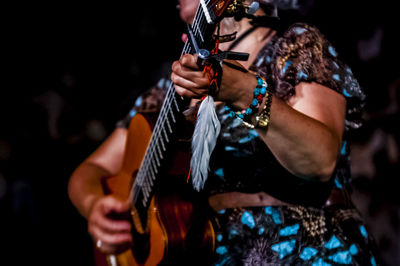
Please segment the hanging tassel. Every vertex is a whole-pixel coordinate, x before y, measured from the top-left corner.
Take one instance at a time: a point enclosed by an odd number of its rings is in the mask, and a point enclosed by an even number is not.
[[[213,98],[210,96],[206,96],[199,107],[196,124],[192,140],[191,174],[193,186],[198,192],[203,188],[208,175],[210,157],[216,143],[221,127],[220,122],[217,117]]]

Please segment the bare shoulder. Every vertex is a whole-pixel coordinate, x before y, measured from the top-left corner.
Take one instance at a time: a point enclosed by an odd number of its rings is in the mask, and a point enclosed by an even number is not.
[[[286,102],[296,110],[321,122],[328,126],[329,128],[334,129],[339,133],[343,132],[346,109],[346,100],[343,95],[325,86],[315,82],[307,83],[309,82],[300,82],[295,89],[297,93]]]

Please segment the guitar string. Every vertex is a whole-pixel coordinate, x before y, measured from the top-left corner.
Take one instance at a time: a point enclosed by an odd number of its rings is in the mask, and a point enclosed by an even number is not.
[[[149,195],[149,190],[153,185],[153,181],[157,172],[157,168],[154,164],[153,156],[158,160],[157,153],[154,152],[155,149],[153,145],[154,141],[150,141],[149,153],[145,153],[151,155],[145,157],[151,157],[150,160],[145,159],[147,163],[143,166],[144,172],[151,173],[151,177],[143,180],[141,176],[138,180],[143,182],[139,182],[144,190],[146,198],[144,199],[143,204],[145,204]],[[165,112],[160,113],[164,121],[166,121],[171,134],[172,132],[169,119],[165,119],[169,114],[173,118],[174,122],[176,122],[174,118],[170,107],[171,105],[171,94],[173,95],[172,100],[176,103],[175,95],[172,93],[168,93],[167,99],[165,102],[169,108],[162,108]],[[163,148],[165,152],[165,146],[160,131],[164,130],[164,134],[166,137],[167,142],[169,142],[167,135],[165,131],[165,127],[158,127],[157,124],[155,130],[154,134],[155,139],[161,141]],[[198,23],[199,21],[203,25],[205,19],[199,19],[195,17],[195,21],[194,26],[198,34],[199,30]],[[204,16],[203,12],[199,12],[195,15],[200,14],[201,18],[205,17]],[[187,46],[185,46],[183,54],[187,52]],[[171,92],[172,84],[167,92]],[[176,106],[178,110],[178,112],[180,107]],[[150,166],[150,172],[148,171]]]
[[[138,181],[140,180],[143,182],[139,182],[144,190],[146,198],[143,202],[145,204],[149,195],[149,189],[154,185],[153,180],[155,179],[155,175],[158,173],[157,168],[154,164],[153,156],[155,157],[159,165],[159,161],[157,155],[154,151],[155,150],[154,146],[160,146],[158,145],[153,145],[154,141],[151,141],[149,152],[147,157],[151,157],[150,160],[146,160],[147,163],[143,166],[144,172],[150,173],[152,177],[142,180],[139,177]],[[161,109],[166,111],[161,113],[160,113],[164,121],[166,121],[171,134],[172,132],[169,119],[164,119],[170,114],[175,124],[176,120],[174,118],[173,113],[170,108],[171,104],[171,98],[175,102],[178,112],[179,108],[176,102],[176,98],[174,97],[173,93],[168,93],[167,99],[165,102],[169,108]],[[156,125],[155,131],[153,135],[158,140],[160,140],[163,145],[163,149],[165,152],[165,146],[162,138],[161,131],[163,131],[167,142],[169,142],[168,135],[165,131],[165,127],[159,127]],[[204,27],[204,19],[199,19],[195,16],[195,20],[194,27],[199,34],[199,28],[198,24],[201,23],[200,29]],[[195,14],[200,14],[201,18],[204,18],[204,12],[199,12]],[[187,47],[186,45],[182,54],[187,52]],[[175,91],[170,89],[174,86],[171,84],[170,88],[167,92]],[[150,166],[150,172],[148,171]]]
[[[166,95],[166,99],[163,104],[159,116],[162,118],[157,120],[150,142],[145,155],[144,164],[139,169],[138,175],[132,188],[131,193],[135,191],[135,204],[137,201],[138,190],[142,190],[144,196],[143,205],[146,205],[150,192],[149,190],[154,184],[155,175],[158,173],[157,168],[154,164],[154,157],[156,158],[158,167],[160,165],[159,160],[155,151],[157,149],[159,154],[162,160],[162,153],[159,148],[160,140],[163,145],[163,149],[165,152],[165,145],[161,133],[163,130],[167,141],[169,143],[164,122],[164,126],[159,126],[165,121],[167,122],[171,135],[172,133],[172,129],[169,123],[168,116],[170,114],[176,124],[171,107],[171,102],[174,102],[178,111],[179,111],[179,107],[176,101],[176,94],[173,83],[171,83]],[[201,36],[201,30],[204,30],[205,26],[205,17],[203,8],[199,8],[197,11],[194,19],[193,28],[197,34]],[[182,54],[188,53],[191,47],[190,47],[186,41]],[[145,172],[152,174],[150,178],[146,178]]]
[[[138,192],[138,190],[142,190],[146,197],[146,202],[148,195],[148,185],[146,181],[144,173],[149,173],[148,169],[151,155],[154,154],[155,147],[159,147],[160,141],[163,143],[163,141],[160,137],[159,131],[166,128],[159,125],[162,123],[156,123],[152,136],[143,161],[142,165],[139,169],[139,171],[133,188]],[[166,115],[169,111],[169,107],[171,103],[171,99],[173,95],[173,84],[171,84],[167,92],[166,99],[163,104],[159,115],[161,119],[157,121],[165,120]],[[135,193],[136,197],[135,202],[137,202],[137,197],[139,193]],[[186,44],[184,50],[185,51],[187,49]],[[159,151],[161,157],[163,153]],[[133,192],[131,189],[131,194]]]
[[[154,181],[157,173],[158,173],[157,168],[154,164],[153,156],[156,159],[158,166],[160,165],[158,155],[154,151],[155,149],[153,143],[155,142],[151,142],[150,152],[148,157],[151,157],[150,160],[146,160],[147,164],[144,165],[144,172],[151,174],[150,178],[143,179],[142,177],[138,180],[142,180],[141,185],[145,196],[143,200],[143,205],[146,205],[149,195],[149,190],[153,185],[153,179]],[[157,127],[154,135],[159,142],[160,140],[164,151],[165,151],[164,141],[161,134],[163,130],[167,142],[169,142],[168,135],[165,130],[165,127]],[[172,131],[168,117],[169,114],[175,124],[176,122],[171,108],[166,108],[164,113],[163,111],[162,116],[167,123],[170,132],[172,135]],[[204,12],[199,12],[201,19],[196,18],[194,26],[197,33],[202,34],[199,31],[198,23],[201,24],[200,28],[204,27]],[[169,93],[166,101],[167,107],[171,107],[171,97],[175,104],[178,111],[179,111],[179,107],[176,102],[176,99],[174,93]],[[158,152],[160,153],[160,157],[162,157],[162,154],[159,149],[159,143],[155,143],[158,145],[154,145],[158,148]],[[188,47],[186,46],[183,53],[187,53],[185,51]],[[150,171],[148,170],[150,166]]]
[[[165,112],[162,112],[160,114],[161,117],[164,118],[164,121],[167,121],[169,128],[171,134],[171,128],[169,124],[169,120],[165,120],[165,117],[169,115],[167,114],[171,114],[172,117],[173,115],[171,111],[170,113],[170,108],[162,108],[163,111],[165,110]],[[165,131],[165,127],[160,127],[156,127],[153,135],[156,137],[159,137],[160,135],[159,130],[164,131],[164,135],[167,137],[167,135]],[[170,88],[168,91],[169,92],[167,96],[166,99],[165,103],[166,103],[168,107],[171,106],[171,94],[173,93],[169,93],[173,90],[170,89],[174,86],[170,86]],[[198,14],[202,15],[202,12],[198,12],[197,14],[196,12],[197,17],[197,19],[195,15],[195,21],[194,26],[197,28],[198,21],[202,21],[198,19]],[[154,148],[152,144],[149,150],[151,152],[147,154],[151,154],[150,155],[154,153]],[[144,168],[146,170],[148,167],[147,163]],[[173,99],[174,102],[176,102],[175,97]],[[184,53],[186,49],[187,51],[187,46],[186,48],[185,46]],[[163,142],[163,138],[159,139]],[[146,160],[146,162],[149,162],[149,160]],[[178,109],[179,111],[179,107],[177,105]],[[167,138],[167,142],[168,142],[168,138]],[[163,144],[164,147],[164,144],[162,143]]]

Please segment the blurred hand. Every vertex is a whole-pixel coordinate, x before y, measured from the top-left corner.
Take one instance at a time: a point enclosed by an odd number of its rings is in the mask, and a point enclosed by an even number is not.
[[[107,253],[114,254],[122,252],[128,249],[132,244],[131,226],[130,217],[130,207],[128,201],[121,201],[111,196],[106,196],[100,198],[95,201],[90,212],[88,222],[88,230],[97,244],[97,246],[102,252]],[[101,245],[98,245],[100,240]]]

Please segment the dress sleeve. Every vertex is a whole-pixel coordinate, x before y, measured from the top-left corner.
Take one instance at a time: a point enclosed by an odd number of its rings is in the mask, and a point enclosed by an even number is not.
[[[167,91],[171,83],[169,79],[161,78],[157,84],[149,89],[138,96],[133,107],[130,110],[127,115],[116,123],[116,128],[129,128],[130,120],[138,113],[156,113],[160,111],[163,102]]]
[[[346,127],[346,131],[350,128],[358,128],[361,124],[361,111],[365,100],[365,96],[359,84],[355,78],[350,68],[340,60],[338,54],[335,49],[326,39],[316,27],[303,23],[296,23],[289,28],[275,45],[276,57],[275,63],[272,69],[277,87],[277,92],[281,98],[288,98],[295,93],[294,87],[301,82],[315,82],[332,89],[346,97],[347,104]]]

